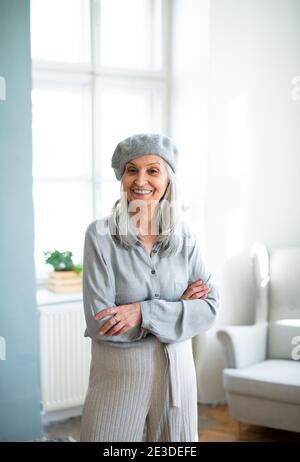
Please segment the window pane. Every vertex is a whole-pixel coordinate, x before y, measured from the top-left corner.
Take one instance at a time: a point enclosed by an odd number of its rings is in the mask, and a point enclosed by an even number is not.
[[[68,89],[36,89],[32,91],[33,114],[33,177],[66,177],[91,176],[91,145],[90,100],[89,89],[85,86],[75,85]]]
[[[31,0],[31,43],[32,59],[45,60],[71,63],[69,62],[90,63],[90,12],[88,0]]]
[[[56,249],[60,251],[69,250],[73,252],[74,258],[73,260],[75,264],[82,259],[83,253],[84,233],[88,225],[92,220],[92,187],[90,182],[83,183],[75,182],[34,182],[33,187],[33,192],[35,223],[35,259],[37,274],[38,277],[45,277],[48,271],[53,269],[47,265],[46,266],[43,252]]]
[[[114,181],[102,181],[100,185],[96,189],[96,219],[110,214],[113,207],[115,203],[120,197],[120,182],[115,179]]]
[[[102,0],[100,14],[100,54],[101,64],[104,66],[125,68],[146,69],[157,70],[161,68],[162,55],[161,51],[162,43],[162,23],[161,0]]]
[[[134,87],[103,87],[100,98],[100,113],[101,127],[99,128],[100,136],[99,148],[100,152],[96,158],[101,158],[100,165],[98,164],[97,175],[108,180],[115,179],[114,171],[111,167],[111,157],[118,142],[127,137],[135,133],[162,131],[162,97],[160,89],[151,89],[143,87],[139,88],[135,85]]]

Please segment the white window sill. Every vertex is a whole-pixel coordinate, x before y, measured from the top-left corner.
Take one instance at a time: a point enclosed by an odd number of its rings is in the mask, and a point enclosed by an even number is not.
[[[36,293],[37,295],[37,305],[39,306],[55,304],[67,303],[77,301],[82,301],[82,292],[70,293],[62,293],[62,294],[49,291],[47,288],[38,288]]]

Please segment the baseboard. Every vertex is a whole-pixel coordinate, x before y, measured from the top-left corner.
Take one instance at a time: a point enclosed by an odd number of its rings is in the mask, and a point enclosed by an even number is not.
[[[66,420],[70,418],[75,417],[81,416],[82,412],[82,406],[72,408],[44,413],[41,414],[42,420],[43,425],[53,422]]]

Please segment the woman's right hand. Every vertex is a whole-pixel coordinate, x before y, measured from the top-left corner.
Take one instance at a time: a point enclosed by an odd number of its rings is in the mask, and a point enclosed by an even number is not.
[[[188,286],[188,287],[182,295],[180,299],[181,300],[188,300],[201,299],[206,298],[210,290],[209,286],[205,284],[202,280],[197,280]]]

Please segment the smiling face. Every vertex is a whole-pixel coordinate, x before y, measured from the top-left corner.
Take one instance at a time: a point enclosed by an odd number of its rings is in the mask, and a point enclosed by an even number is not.
[[[164,195],[168,185],[169,181],[167,170],[161,157],[153,154],[146,155],[143,155],[134,159],[126,164],[124,174],[122,179],[124,192],[126,192],[128,202],[135,200],[143,200],[146,206],[149,201],[159,201]]]

